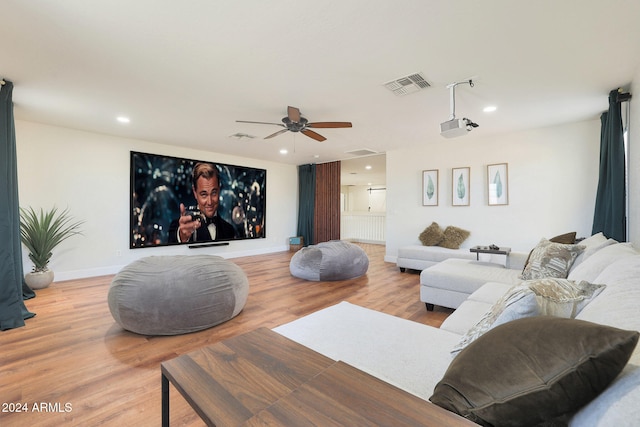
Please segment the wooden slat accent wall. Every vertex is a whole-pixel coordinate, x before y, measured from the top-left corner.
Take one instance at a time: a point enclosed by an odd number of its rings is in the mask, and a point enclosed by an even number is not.
[[[314,244],[334,240],[340,239],[340,185],[341,163],[338,161],[316,165],[316,184],[314,222]]]

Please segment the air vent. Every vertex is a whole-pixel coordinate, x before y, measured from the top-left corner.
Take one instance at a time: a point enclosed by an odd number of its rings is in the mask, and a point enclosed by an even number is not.
[[[236,133],[228,137],[238,139],[240,140],[243,139],[251,139],[256,138],[256,136],[244,133]]]
[[[361,156],[366,156],[375,154],[379,154],[378,152],[367,149],[357,149],[359,150],[348,151],[344,153],[349,154],[360,157]]]
[[[398,96],[402,96],[425,89],[431,86],[426,80],[422,74],[423,73],[416,73],[385,83],[384,86]]]

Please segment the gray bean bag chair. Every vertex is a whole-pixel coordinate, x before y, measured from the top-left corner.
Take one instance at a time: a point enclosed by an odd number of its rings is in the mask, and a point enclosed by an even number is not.
[[[327,281],[344,280],[358,277],[366,273],[368,269],[369,260],[363,249],[356,245],[345,241],[336,240],[308,246],[303,248],[294,254],[290,262],[290,271],[293,276],[312,281]]]
[[[125,329],[142,335],[174,335],[188,333],[208,328],[233,318],[241,312],[248,298],[249,285],[247,277],[239,266],[218,256],[205,255],[193,256],[153,256],[140,259],[124,267],[113,279],[108,292],[108,302],[112,317]]]

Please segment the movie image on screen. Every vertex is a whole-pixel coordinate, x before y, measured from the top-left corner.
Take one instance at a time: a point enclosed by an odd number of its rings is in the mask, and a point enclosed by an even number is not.
[[[131,176],[131,201],[130,248],[154,247],[178,244],[207,244],[247,239],[265,238],[266,182],[266,170],[219,163],[151,154],[132,151],[130,160]]]

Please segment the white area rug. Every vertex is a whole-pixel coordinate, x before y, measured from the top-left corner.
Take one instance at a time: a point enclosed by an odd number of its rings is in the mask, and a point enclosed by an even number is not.
[[[332,359],[343,361],[359,369],[426,400],[432,395],[434,387],[444,374],[452,359],[449,350],[460,340],[460,335],[344,302],[337,304],[275,328],[273,330]]]

